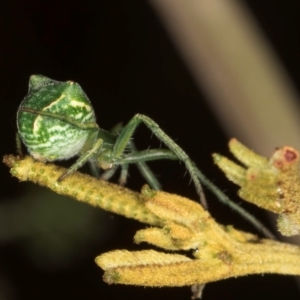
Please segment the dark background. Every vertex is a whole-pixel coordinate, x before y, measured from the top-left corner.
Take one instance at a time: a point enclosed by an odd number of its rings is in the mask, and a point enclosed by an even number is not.
[[[217,151],[227,155],[227,137],[206,104],[204,96],[194,83],[192,78],[152,8],[145,1],[91,1],[85,0],[61,1],[55,0],[7,1],[1,0],[0,5],[0,95],[1,103],[0,118],[2,131],[1,154],[15,153],[16,111],[27,91],[29,75],[42,74],[59,81],[72,80],[79,82],[91,100],[96,112],[98,124],[107,129],[119,122],[128,122],[135,113],[143,113],[154,119],[193,159],[204,173],[233,198],[239,201],[235,195],[236,187],[228,182],[211,161],[211,153]],[[115,249],[147,249],[148,245],[133,245],[132,240],[135,231],[144,225],[112,215],[65,198],[61,199],[51,193],[27,183],[20,183],[10,176],[7,168],[1,164],[0,235],[0,299],[65,299],[69,298],[96,299],[166,299],[190,299],[190,288],[149,288],[108,285],[102,281],[102,270],[95,265],[94,259],[98,254]],[[299,56],[300,50],[300,29],[299,25],[300,1],[271,2],[248,1],[251,9],[298,88],[300,80]],[[240,299],[245,298],[299,299],[299,293],[292,277],[269,275],[256,275],[209,284],[204,291],[204,299]],[[166,191],[176,192],[195,199],[196,195],[183,166],[176,162],[157,162],[150,164]],[[218,203],[212,196],[208,196],[211,213],[218,221],[254,232],[253,228],[226,207]],[[141,127],[135,135],[134,140],[140,148],[156,147],[160,145],[147,129]],[[139,190],[144,182],[132,166],[128,187]],[[262,212],[243,203],[241,204],[262,219],[266,218]]]

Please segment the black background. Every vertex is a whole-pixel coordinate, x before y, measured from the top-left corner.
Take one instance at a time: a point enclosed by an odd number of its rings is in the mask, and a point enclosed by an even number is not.
[[[236,187],[226,181],[211,161],[211,153],[216,151],[227,154],[227,137],[206,104],[203,95],[196,85],[152,8],[145,1],[94,1],[84,0],[63,1],[53,0],[9,1],[0,1],[0,89],[1,155],[15,152],[15,117],[18,106],[27,91],[30,74],[42,74],[59,81],[72,80],[79,82],[91,100],[96,112],[98,125],[107,129],[121,121],[125,123],[136,113],[143,113],[154,119],[193,159],[204,173],[232,197],[239,201],[235,195]],[[1,164],[0,241],[0,299],[64,299],[78,297],[85,299],[166,299],[190,299],[190,288],[149,288],[108,285],[102,281],[102,270],[95,265],[94,257],[103,252],[115,249],[146,249],[147,245],[133,245],[132,240],[135,231],[143,226],[134,221],[96,211],[67,199],[56,200],[55,196],[29,184],[21,183],[11,177],[6,167]],[[299,25],[300,5],[299,1],[274,1],[271,5],[266,1],[248,1],[252,11],[293,80],[298,89],[300,84],[299,50],[300,29]],[[273,275],[256,275],[209,284],[204,291],[204,299],[240,299],[245,298],[299,299],[299,293],[293,278]],[[183,166],[176,162],[157,162],[150,165],[167,191],[176,192],[195,199],[196,195]],[[212,197],[208,196],[211,213],[218,221],[254,232],[251,226]],[[140,148],[156,147],[160,145],[146,128],[140,128],[133,138]],[[140,175],[132,167],[128,186],[139,191],[144,182]],[[264,213],[243,203],[244,206],[263,219]],[[35,208],[48,197],[52,199],[41,210]],[[69,220],[72,224],[65,233]],[[87,225],[89,217],[94,221]]]

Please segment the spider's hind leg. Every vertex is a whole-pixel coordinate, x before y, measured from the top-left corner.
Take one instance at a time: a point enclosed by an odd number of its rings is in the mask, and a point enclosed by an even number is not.
[[[127,182],[128,174],[129,174],[128,172],[129,166],[128,164],[124,164],[122,165],[121,166],[121,173],[119,179],[119,183],[121,186],[125,186]]]
[[[140,161],[136,163],[136,165],[140,172],[152,189],[156,190],[160,190],[162,189],[161,185],[157,179],[155,175],[149,167],[144,161]],[[135,153],[138,152],[138,151],[133,141],[130,141],[129,144],[129,148],[130,146],[131,153]]]
[[[113,167],[107,170],[101,174],[100,178],[103,180],[107,181],[111,179],[111,178],[116,172],[118,168],[118,165],[114,165]]]
[[[90,160],[88,161],[90,170],[92,175],[93,176],[99,179],[101,175],[100,173],[101,173],[95,161],[96,160]]]
[[[22,143],[21,138],[19,133],[16,133],[16,144],[17,152],[20,158],[23,158],[24,156],[24,154],[22,150]]]

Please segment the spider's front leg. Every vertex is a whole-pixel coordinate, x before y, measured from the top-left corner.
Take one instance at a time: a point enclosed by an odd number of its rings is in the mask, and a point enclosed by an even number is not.
[[[76,171],[92,158],[92,157],[97,155],[102,147],[103,141],[102,139],[97,139],[90,149],[82,153],[73,165],[69,168],[67,170],[63,175],[58,178],[58,182],[62,180]]]
[[[156,136],[160,140],[170,149],[171,153],[167,154],[166,152],[161,155],[157,155],[152,152],[152,156],[150,160],[151,150],[139,152],[141,156],[140,157],[140,161],[154,160],[165,159],[176,159],[176,158],[184,163],[194,183],[197,192],[200,197],[200,201],[203,207],[207,208],[207,204],[205,196],[199,179],[197,173],[198,170],[195,166],[193,162],[184,151],[184,150],[177,145],[167,134],[162,131],[157,123],[150,118],[144,115],[138,114],[131,119],[127,125],[123,128],[115,142],[112,153],[112,157],[117,158],[121,157],[125,149],[130,142],[130,138],[131,139],[134,132],[140,123],[144,123]],[[149,153],[149,159],[147,159],[147,153]]]

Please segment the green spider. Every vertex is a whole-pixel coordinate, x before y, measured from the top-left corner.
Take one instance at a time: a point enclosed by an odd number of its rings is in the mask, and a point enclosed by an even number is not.
[[[94,111],[88,98],[78,83],[70,81],[64,82],[58,82],[41,75],[31,75],[29,82],[29,91],[19,108],[17,116],[18,133],[29,152],[35,159],[46,162],[51,161],[68,159],[77,155],[79,159],[57,180],[62,180],[77,170],[87,162],[104,170],[101,178],[107,180],[111,178],[119,167],[121,167],[120,184],[124,185],[128,176],[128,164],[136,164],[144,178],[153,189],[160,189],[159,183],[146,163],[148,161],[166,159],[183,161],[195,186],[203,207],[207,207],[206,201],[199,178],[198,170],[188,156],[172,139],[161,130],[157,123],[145,115],[137,114],[123,127],[119,126],[110,132],[104,130],[97,125]],[[144,123],[169,149],[150,149],[138,152],[131,140],[134,132],[140,123]],[[21,142],[18,141],[18,150],[21,155]]]
[[[109,132],[101,128],[97,125],[94,111],[88,98],[78,83],[70,81],[64,82],[58,82],[41,75],[31,75],[29,82],[29,91],[19,107],[17,115],[17,124],[18,128],[17,141],[18,152],[22,157],[21,140],[35,159],[43,162],[68,159],[75,156],[79,156],[78,160],[57,180],[59,181],[70,175],[86,163],[90,163],[93,173],[98,176],[98,168],[105,170],[100,177],[105,180],[109,180],[120,166],[121,172],[119,183],[122,185],[126,184],[129,164],[136,164],[141,173],[151,187],[157,190],[161,189],[160,184],[146,163],[148,161],[165,159],[182,161],[185,165],[195,186],[203,207],[207,209],[207,202],[200,181],[222,202],[229,206],[241,215],[265,235],[270,238],[274,238],[273,234],[258,220],[237,204],[231,201],[220,189],[207,179],[183,150],[167,135],[161,130],[158,124],[145,115],[137,114],[123,127],[119,125]],[[144,123],[169,149],[150,149],[139,152],[132,141],[133,134],[140,123]]]

